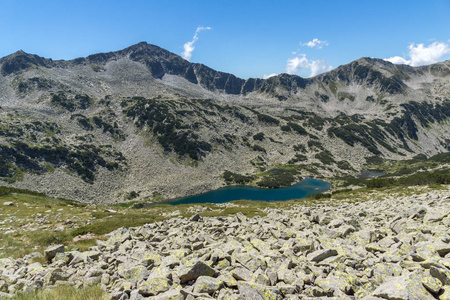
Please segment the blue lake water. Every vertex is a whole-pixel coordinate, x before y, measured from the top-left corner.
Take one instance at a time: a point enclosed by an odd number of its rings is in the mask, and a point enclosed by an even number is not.
[[[271,189],[262,189],[254,187],[244,186],[237,186],[227,187],[201,194],[165,202],[163,203],[175,205],[180,204],[203,203],[223,203],[238,200],[249,200],[272,201],[282,201],[305,198],[309,194],[314,194],[324,192],[331,188],[331,184],[326,182],[314,179],[306,178],[300,182],[291,186],[285,188]]]

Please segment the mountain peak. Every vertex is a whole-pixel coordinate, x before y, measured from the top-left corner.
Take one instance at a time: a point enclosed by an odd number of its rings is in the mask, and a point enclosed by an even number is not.
[[[150,44],[144,41],[137,43],[130,46],[122,50],[116,51],[116,53],[128,53],[136,51],[149,50],[162,50],[162,48],[158,47],[158,46]]]
[[[177,55],[155,45],[150,44],[144,41],[133,45],[121,50],[90,55],[85,59],[90,63],[106,63],[108,60],[126,57],[130,58],[131,60],[141,62],[146,64],[149,60],[153,60],[159,58],[164,60],[168,59],[172,59],[176,57],[181,58]],[[77,62],[83,62],[85,58],[79,58]]]
[[[43,66],[48,66],[52,63],[52,59],[46,59],[42,57],[24,52],[23,50],[19,50],[15,52],[1,59],[0,58],[0,63],[2,63],[1,69],[1,73],[6,76],[12,73],[21,71],[32,67]]]
[[[17,51],[10,55],[13,55],[11,56],[25,55],[29,55],[29,54],[25,52],[21,49]]]
[[[34,55],[27,53],[21,49],[17,51],[0,59],[0,62],[6,61],[10,61],[18,57],[30,57]]]

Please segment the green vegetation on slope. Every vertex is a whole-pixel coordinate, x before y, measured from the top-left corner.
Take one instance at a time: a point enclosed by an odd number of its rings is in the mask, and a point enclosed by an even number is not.
[[[263,177],[256,183],[259,187],[268,188],[277,188],[289,186],[296,182],[302,179],[298,174],[298,170],[291,168],[292,169],[284,168],[278,168],[267,171],[269,172],[264,173]]]
[[[399,186],[419,185],[442,184],[450,184],[450,174],[442,174],[434,172],[420,172],[415,174],[398,178],[385,177],[379,178],[374,178],[366,181],[366,186],[369,188],[379,188],[391,186]]]
[[[93,183],[95,179],[95,174],[99,167],[104,167],[111,171],[117,169],[125,164],[125,159],[121,153],[112,151],[107,148],[86,144],[85,145],[71,146],[61,144],[57,145],[34,145],[18,141],[13,141],[10,146],[0,145],[0,178],[10,183],[21,179],[19,175],[25,172],[35,174],[42,174],[52,170],[57,167],[66,166],[69,171],[78,175],[87,183]],[[50,169],[45,163],[50,164]]]
[[[226,183],[231,184],[235,184],[244,185],[249,183],[254,180],[255,177],[253,176],[248,176],[235,173],[229,171],[225,171],[223,174],[223,177]]]
[[[57,107],[60,107],[72,112],[78,109],[84,109],[82,110],[89,108],[93,103],[94,102],[92,98],[91,99],[88,95],[82,94],[84,95],[78,94],[71,98],[69,98],[67,94],[63,92],[59,92],[59,93],[51,95],[51,104]]]

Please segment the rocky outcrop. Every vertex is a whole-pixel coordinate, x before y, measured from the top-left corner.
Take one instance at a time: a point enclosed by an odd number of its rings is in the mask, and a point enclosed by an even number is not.
[[[339,299],[448,299],[450,283],[450,197],[448,189],[397,198],[375,199],[360,203],[324,204],[308,207],[293,205],[290,210],[265,209],[266,216],[249,218],[240,213],[226,217],[177,218],[129,229],[121,228],[109,234],[109,239],[84,252],[74,251],[63,252],[64,247],[52,246],[45,253],[49,263],[42,265],[31,260],[40,254],[32,254],[16,260],[10,258],[0,259],[0,288],[4,297],[20,291],[30,291],[66,283],[77,286],[100,284],[110,295],[111,299],[307,299],[316,297]],[[329,222],[318,222],[318,216],[326,217]]]

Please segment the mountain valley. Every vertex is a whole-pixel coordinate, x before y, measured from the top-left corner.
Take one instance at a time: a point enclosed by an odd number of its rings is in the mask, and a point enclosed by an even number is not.
[[[282,74],[266,79],[251,78],[246,80],[214,70],[202,64],[191,63],[161,48],[142,42],[120,51],[96,54],[68,61],[47,59],[20,51],[0,59],[0,185],[38,191],[50,196],[71,199],[89,203],[114,203],[132,200],[149,202],[201,193],[231,184],[248,184],[270,188],[292,184],[306,176],[321,178],[354,177],[361,171],[397,161],[430,157],[450,150],[450,61],[419,67],[396,65],[379,59],[362,58],[315,77],[306,79],[293,75]],[[275,169],[284,170],[279,176],[270,172]]]

